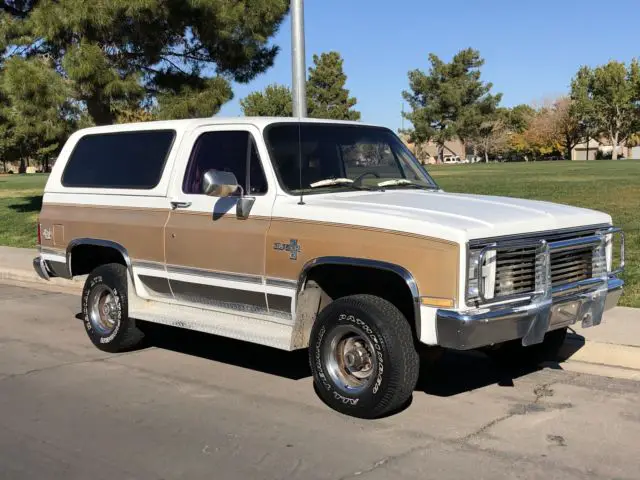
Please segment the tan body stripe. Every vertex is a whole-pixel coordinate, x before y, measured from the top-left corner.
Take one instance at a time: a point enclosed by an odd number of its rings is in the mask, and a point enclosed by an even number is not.
[[[332,256],[377,260],[401,266],[414,276],[421,295],[458,300],[459,245],[450,242],[410,233],[379,228],[288,218],[253,216],[246,220],[239,220],[232,212],[216,217],[208,213],[145,208],[44,204],[40,219],[44,226],[62,225],[65,239],[56,239],[48,244],[43,240],[43,246],[66,249],[68,243],[75,238],[95,238],[114,241],[122,245],[132,258],[200,269],[270,277],[293,281],[298,279],[306,263],[319,257]],[[290,252],[273,249],[276,243],[287,244],[295,239],[302,248],[295,259],[290,259]]]
[[[111,241],[121,245],[128,251],[129,257],[158,262],[164,262],[164,229],[170,210],[139,208],[132,208],[74,205],[61,205],[44,203],[39,219],[43,228],[52,228],[55,224],[63,227],[64,237],[42,242],[42,246],[66,249],[69,243],[75,239],[82,238],[91,238]]]

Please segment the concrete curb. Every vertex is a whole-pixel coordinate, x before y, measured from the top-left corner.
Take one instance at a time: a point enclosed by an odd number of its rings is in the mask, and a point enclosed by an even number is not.
[[[42,290],[52,290],[59,291],[64,293],[77,294],[81,293],[84,285],[84,278],[80,277],[73,280],[67,280],[56,278],[46,281],[42,279],[33,271],[26,271],[22,269],[16,269],[0,267],[0,283],[17,285],[18,286],[24,286]]]

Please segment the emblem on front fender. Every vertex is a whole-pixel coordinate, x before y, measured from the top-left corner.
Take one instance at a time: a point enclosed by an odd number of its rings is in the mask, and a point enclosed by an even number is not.
[[[278,242],[273,245],[274,250],[279,251],[284,251],[289,252],[289,258],[292,260],[297,260],[298,255],[301,251],[301,247],[296,239],[292,239],[287,243],[280,243]]]

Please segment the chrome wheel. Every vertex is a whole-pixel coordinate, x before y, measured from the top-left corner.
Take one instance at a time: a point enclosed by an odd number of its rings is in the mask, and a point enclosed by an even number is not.
[[[361,391],[369,387],[375,377],[378,365],[373,344],[361,331],[352,326],[342,325],[332,329],[328,334],[324,346],[323,356],[327,371],[335,384],[345,390],[354,393]]]
[[[97,285],[91,292],[89,300],[89,319],[92,326],[100,335],[108,335],[112,333],[116,326],[119,318],[118,305],[115,294],[107,285]]]

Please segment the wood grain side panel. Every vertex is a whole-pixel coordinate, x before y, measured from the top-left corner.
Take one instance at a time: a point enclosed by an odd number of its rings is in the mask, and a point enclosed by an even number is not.
[[[266,263],[266,276],[286,279],[297,280],[305,263],[316,258],[326,256],[340,256],[384,261],[401,266],[413,274],[421,295],[457,299],[459,262],[459,248],[456,244],[399,232],[362,228],[358,227],[281,219],[273,219],[267,238]],[[274,244],[278,243],[287,244],[292,240],[297,240],[300,249],[295,260],[291,259],[289,252],[275,249]]]
[[[192,213],[184,211],[173,211],[171,215],[165,232],[167,261],[169,265],[192,267],[208,270],[256,275],[264,275],[265,244],[267,231],[269,227],[269,219],[265,217],[251,217],[245,220],[238,219],[235,215],[225,215],[215,218],[212,214]]]
[[[68,244],[75,239],[82,238],[92,238],[112,241],[120,244],[128,251],[130,258],[164,263],[164,244],[163,229],[169,214],[169,210],[113,207],[104,207],[77,205],[44,204],[39,218],[43,228],[53,228],[53,224],[64,228],[64,237],[55,236],[51,241],[43,242],[43,246],[66,249]]]

